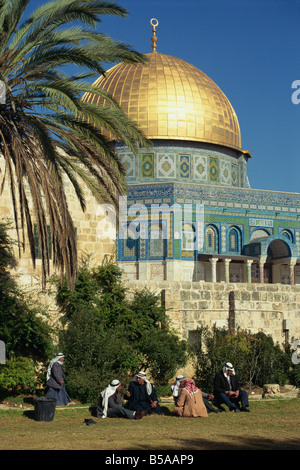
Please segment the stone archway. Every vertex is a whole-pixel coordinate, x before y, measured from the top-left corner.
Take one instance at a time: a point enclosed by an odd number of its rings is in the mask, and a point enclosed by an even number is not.
[[[275,239],[269,244],[267,252],[267,261],[270,260],[270,261],[278,259],[289,258],[291,257],[291,251],[289,246],[284,240],[280,239]]]
[[[270,277],[270,282],[274,283],[289,284],[294,283],[294,267],[292,255],[291,250],[288,244],[284,240],[280,239],[274,239],[269,245],[267,251],[267,258],[265,264],[266,269],[269,269]]]

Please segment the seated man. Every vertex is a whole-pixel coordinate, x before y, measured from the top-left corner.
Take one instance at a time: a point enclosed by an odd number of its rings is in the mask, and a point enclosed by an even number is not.
[[[214,400],[214,395],[201,391],[202,397],[204,403],[208,413],[217,413],[221,412],[221,410],[214,408],[210,402],[209,401],[209,400],[212,401]]]
[[[182,375],[178,375],[174,384],[171,385],[171,387],[173,398],[176,406],[179,397],[180,387],[181,382],[185,380],[185,377]],[[213,412],[218,414],[219,410],[213,407],[209,401],[214,399],[214,395],[201,391],[203,401],[208,413],[212,413]]]
[[[216,374],[214,381],[214,392],[215,400],[218,406],[219,406],[223,403],[227,405],[230,411],[236,411],[234,412],[245,411],[249,412],[248,396],[246,392],[242,390],[238,381],[233,365],[230,363],[225,363],[224,367],[220,372]],[[236,406],[240,402],[241,404],[241,410]]]
[[[101,393],[97,409],[97,416],[102,418],[111,417],[113,418],[118,417],[122,417],[130,419],[141,419],[147,412],[140,412],[134,411],[124,408],[120,397],[121,383],[117,380],[113,380]]]
[[[178,400],[174,409],[174,414],[180,417],[207,417],[208,415],[202,396],[200,389],[196,387],[195,383],[192,379],[186,378],[180,382],[180,391]]]
[[[183,375],[179,375],[176,377],[176,381],[171,386],[172,393],[175,404],[176,404],[177,401],[179,396],[180,388],[180,383],[185,379]]]
[[[153,413],[161,415],[162,413],[156,394],[154,387],[147,379],[145,373],[142,371],[135,375],[134,380],[130,383],[127,391],[123,398],[128,400],[126,407],[127,409],[136,411],[138,412],[145,411],[149,414],[153,414]]]

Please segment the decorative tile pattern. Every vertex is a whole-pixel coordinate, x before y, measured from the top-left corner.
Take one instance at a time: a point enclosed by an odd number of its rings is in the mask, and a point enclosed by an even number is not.
[[[160,258],[164,257],[164,244],[165,240],[163,238],[163,231],[160,223],[152,223],[152,224],[149,228],[149,256],[152,257],[156,258]]]
[[[231,180],[232,186],[237,186],[238,181],[237,176],[238,176],[237,173],[237,165],[233,164],[231,166]]]
[[[221,160],[220,165],[220,181],[221,183],[229,185],[231,181],[231,172],[230,163],[227,161]]]
[[[188,155],[180,155],[179,158],[179,177],[182,178],[186,179],[190,179],[190,156]]]
[[[200,181],[202,182],[207,181],[207,173],[208,175],[207,168],[207,157],[203,156],[195,156],[194,159],[193,163],[194,163],[193,167],[194,175],[194,180]]]
[[[226,226],[224,225],[222,225],[221,232],[221,249],[224,254],[226,251],[226,244],[227,246],[226,239]]]
[[[210,158],[209,161],[209,178],[210,182],[218,182],[219,180],[219,162],[217,158]]]
[[[300,231],[297,231],[296,234],[296,244],[298,248],[298,252],[300,253]]]
[[[216,252],[223,255],[231,254],[228,238],[230,228],[234,226],[240,230],[240,253],[244,255],[243,248],[249,244],[253,230],[268,227],[270,231],[269,236],[277,239],[284,229],[294,230],[294,243],[290,243],[291,252],[296,258],[300,252],[300,194],[250,189],[247,180],[247,166],[243,158],[239,158],[233,151],[227,150],[223,152],[216,148],[201,148],[189,142],[181,145],[169,144],[156,144],[151,151],[143,149],[140,156],[133,156],[124,146],[119,150],[123,164],[127,164],[128,186],[128,204],[144,204],[150,210],[150,204],[192,205],[192,215],[189,221],[194,224],[196,232],[198,227],[198,246],[196,250],[200,253],[205,253],[207,249],[203,234],[204,224],[195,219],[195,205],[200,204],[205,206],[205,223],[218,227],[219,235]],[[184,251],[180,235],[181,225],[181,214],[171,212],[169,220],[171,237],[164,241],[163,251],[161,241],[141,238],[138,242],[135,251],[131,241],[119,251],[121,258],[125,251],[127,260],[139,259],[152,261],[166,259],[179,259],[192,260],[195,254],[191,251]],[[161,268],[153,267],[152,277],[162,276]],[[238,281],[240,273],[231,270],[231,278]],[[268,247],[267,243],[261,246],[262,251],[253,255],[265,254]],[[150,262],[147,270],[150,275]]]
[[[162,154],[158,153],[157,156],[157,178],[176,178],[176,155],[170,154]]]
[[[141,177],[144,178],[154,178],[154,154],[149,154],[151,153],[147,154],[141,154]]]
[[[128,179],[132,179],[136,177],[135,164],[135,156],[129,153],[125,153],[127,154],[121,154],[120,157],[121,162],[123,165],[126,171],[126,176]]]
[[[154,145],[150,152],[148,149],[141,149],[141,156],[136,156],[131,153],[126,146],[118,146],[118,154],[127,171],[127,177],[129,184],[134,181],[141,183],[146,180],[156,182],[168,180],[176,182],[179,178],[183,181],[187,181],[211,184],[217,184],[220,186],[234,186],[249,187],[247,175],[247,166],[243,159],[239,158],[234,151],[227,150],[222,152],[217,148],[212,147],[206,148],[204,143],[204,149],[200,145],[186,144],[182,143],[179,145]]]

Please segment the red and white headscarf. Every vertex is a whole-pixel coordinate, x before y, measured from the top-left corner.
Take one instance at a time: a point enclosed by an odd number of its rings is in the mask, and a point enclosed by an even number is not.
[[[182,383],[184,389],[191,395],[199,391],[199,390],[196,386],[193,379],[186,378]]]

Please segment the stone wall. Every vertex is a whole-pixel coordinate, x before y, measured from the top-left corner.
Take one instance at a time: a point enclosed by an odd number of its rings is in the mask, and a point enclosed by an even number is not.
[[[79,261],[90,256],[90,265],[100,265],[104,258],[111,258],[115,259],[116,253],[116,237],[114,220],[110,213],[110,206],[105,204],[99,204],[82,182],[82,188],[85,194],[86,210],[83,212],[73,187],[66,177],[64,179],[64,188],[68,201],[68,205],[76,231],[78,256]],[[19,255],[17,244],[14,245],[14,250],[17,261],[17,267],[12,271],[21,286],[28,290],[35,288],[39,291],[42,275],[42,263],[41,259],[36,259],[36,269],[33,268],[27,237],[26,226],[25,228],[24,238],[25,240],[25,246],[21,250],[21,258]],[[14,242],[18,241],[14,223],[13,208],[8,179],[6,179],[0,198],[0,223],[8,223],[13,227],[9,231],[9,235]],[[4,161],[0,157],[0,175],[4,175]],[[56,272],[50,259],[50,275]],[[35,218],[32,206],[29,207],[33,218],[33,223],[35,223]],[[24,237],[21,230],[20,238]]]
[[[270,336],[282,346],[286,340],[300,339],[300,286],[285,285],[279,284],[220,283],[197,282],[143,281],[126,280],[128,290],[142,289],[146,287],[157,294],[161,294],[174,328],[182,338],[188,339],[189,333],[201,326],[213,327],[214,323],[218,327],[228,327],[229,313],[230,306],[229,302],[230,292],[234,303],[234,312],[235,328],[240,328],[253,333],[261,331]]]

